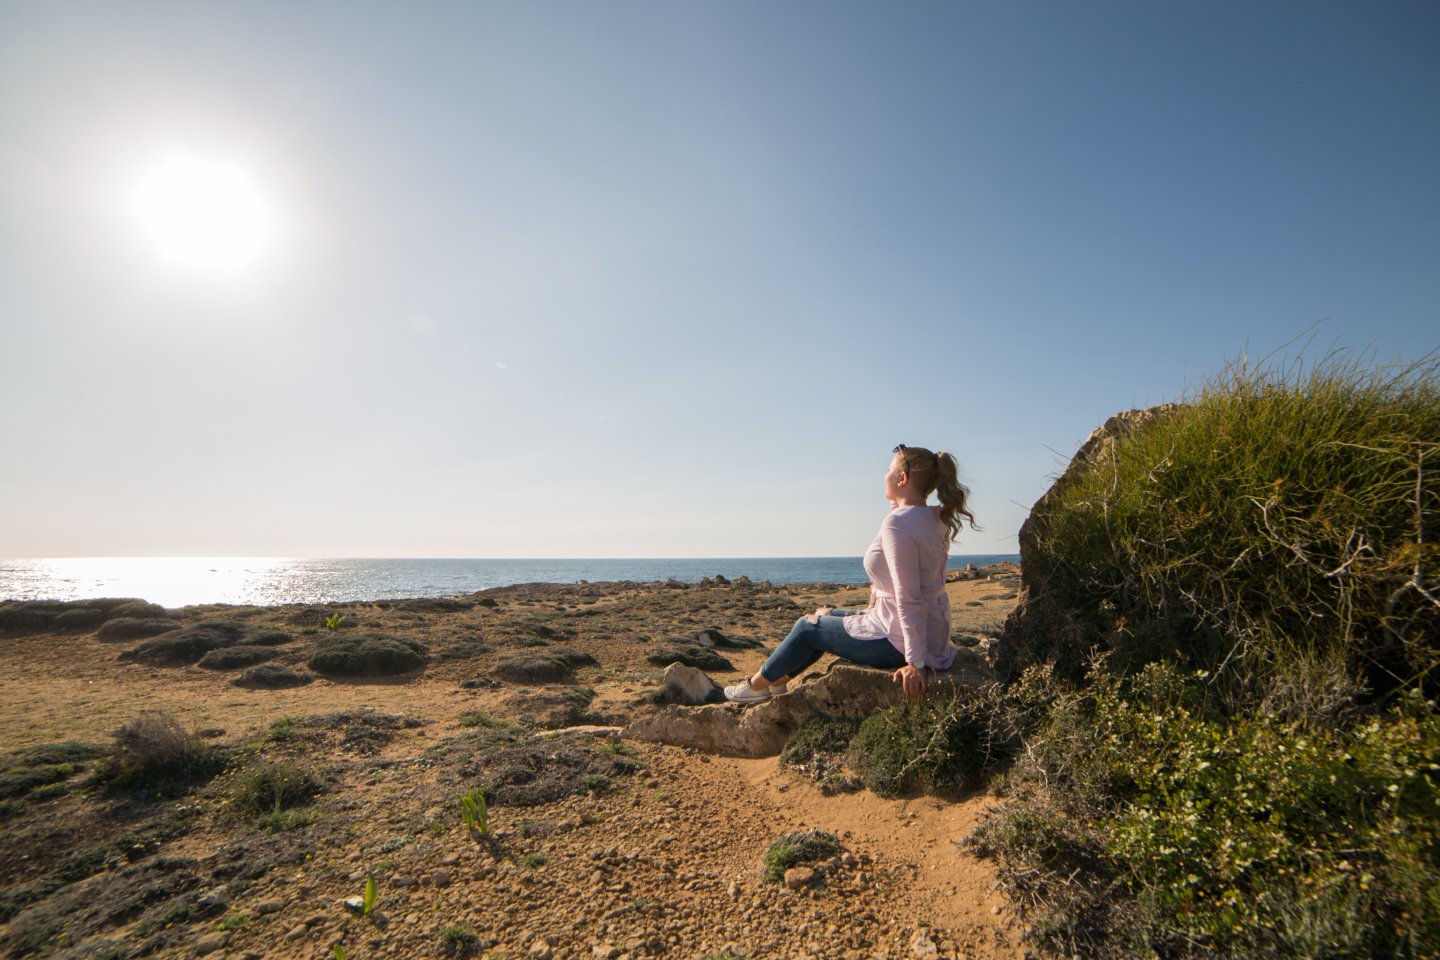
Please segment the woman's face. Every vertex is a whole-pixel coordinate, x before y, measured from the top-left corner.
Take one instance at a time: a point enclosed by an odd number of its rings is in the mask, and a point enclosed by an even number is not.
[[[901,455],[897,453],[894,457],[885,475],[885,495],[887,499],[893,502],[900,498],[902,490],[901,484],[905,479],[904,475],[905,465]]]

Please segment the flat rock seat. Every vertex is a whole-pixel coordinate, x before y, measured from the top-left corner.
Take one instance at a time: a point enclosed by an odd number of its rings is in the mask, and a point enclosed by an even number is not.
[[[892,679],[893,672],[836,660],[820,678],[801,683],[792,680],[788,692],[757,705],[747,706],[732,703],[695,706],[673,705],[631,724],[623,730],[623,738],[695,748],[718,755],[754,758],[779,755],[789,736],[815,713],[848,718],[864,718],[903,699],[903,691]],[[951,669],[929,673],[927,693],[940,693],[962,687],[979,687],[995,679],[990,667],[977,651],[961,648]]]

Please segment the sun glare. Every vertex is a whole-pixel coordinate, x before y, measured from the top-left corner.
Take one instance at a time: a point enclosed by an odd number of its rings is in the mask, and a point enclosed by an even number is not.
[[[129,195],[129,207],[139,231],[159,258],[171,267],[194,273],[219,276],[241,274],[256,265],[272,246],[277,224],[272,206],[253,176],[240,164],[187,153],[177,153],[160,158],[142,171]]]

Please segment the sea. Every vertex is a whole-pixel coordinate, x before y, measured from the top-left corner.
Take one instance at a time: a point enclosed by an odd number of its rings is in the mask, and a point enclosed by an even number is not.
[[[137,557],[133,558],[67,558],[0,560],[0,600],[73,600],[104,597],[135,597],[170,608],[199,604],[269,605],[451,596],[520,583],[559,583],[675,580],[692,583],[720,574],[732,580],[744,575],[757,582],[858,584],[867,582],[860,557],[584,559],[312,559],[232,557]],[[951,555],[949,568],[1019,561],[1019,554]]]

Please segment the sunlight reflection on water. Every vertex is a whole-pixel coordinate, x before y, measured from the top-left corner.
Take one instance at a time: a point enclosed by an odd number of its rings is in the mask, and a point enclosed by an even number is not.
[[[783,583],[812,582],[865,583],[861,558],[580,559],[317,559],[218,557],[135,557],[0,560],[0,599],[79,599],[99,597],[137,597],[169,607],[206,603],[265,605],[412,597],[452,596],[515,583],[631,580],[641,582],[674,578],[686,583],[717,574]],[[1015,555],[952,555],[951,568],[1017,559]]]

